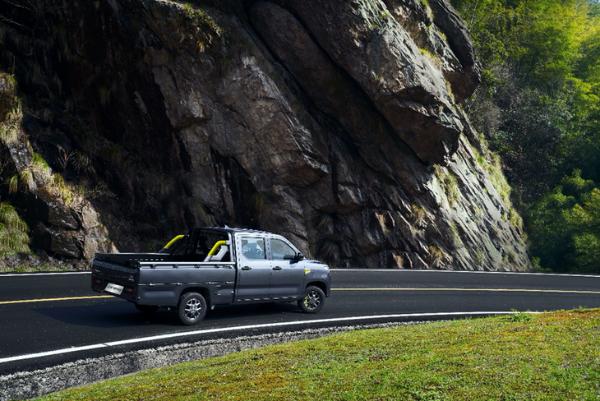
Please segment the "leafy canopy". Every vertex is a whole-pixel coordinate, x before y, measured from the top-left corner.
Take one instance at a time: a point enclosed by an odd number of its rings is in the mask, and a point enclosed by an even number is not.
[[[483,81],[481,87],[466,106],[474,123],[488,138],[493,149],[501,155],[517,206],[525,215],[533,252],[545,267],[599,272],[598,234],[597,228],[598,188],[594,183],[600,182],[600,1],[594,0],[452,0],[470,29],[483,69]]]

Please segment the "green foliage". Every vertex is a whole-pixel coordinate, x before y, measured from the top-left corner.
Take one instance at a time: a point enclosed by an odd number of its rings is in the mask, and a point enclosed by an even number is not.
[[[582,179],[580,170],[576,170],[572,175],[562,180],[561,185],[538,201],[529,211],[528,216],[532,246],[532,253],[539,258],[541,266],[561,271],[573,271],[593,273],[600,273],[600,188],[596,187],[593,181]]]
[[[61,175],[56,173],[51,175],[51,181],[49,186],[49,190],[54,194],[60,197],[67,206],[69,206],[73,204],[75,200],[76,194],[73,189],[72,190]]]
[[[514,310],[513,311],[514,313],[505,317],[505,319],[511,322],[515,322],[522,323],[531,322],[532,318],[531,314]]]
[[[21,219],[12,205],[3,201],[0,205],[0,256],[3,257],[20,253],[30,253],[29,244],[28,228],[26,223]]]
[[[50,167],[46,161],[43,156],[36,152],[33,151],[31,164],[29,169],[33,174],[37,178],[45,181],[49,178],[52,172]]]
[[[600,178],[600,18],[597,14],[598,3],[584,0],[517,0],[508,2],[503,0],[454,0],[453,2],[462,13],[470,29],[483,65],[483,85],[469,104],[472,117],[478,127],[489,136],[493,150],[499,151],[508,168],[507,173],[517,192],[517,199],[526,205],[537,199],[557,185],[560,179],[575,168],[583,169],[584,174],[596,180]]]
[[[522,229],[523,225],[523,221],[521,216],[520,215],[515,209],[511,207],[509,210],[509,220],[513,226],[518,227]]]
[[[414,224],[418,227],[422,227],[424,226],[426,222],[427,214],[426,210],[420,205],[416,204],[411,204],[410,208],[411,212],[411,214]]]
[[[598,235],[591,233],[584,233],[573,236],[573,244],[575,251],[575,261],[579,271],[593,272],[598,273],[600,272],[600,238]]]
[[[12,194],[16,193],[18,191],[19,181],[19,176],[16,174],[9,178],[7,184],[9,193]]]
[[[482,86],[468,103],[468,110],[476,126],[488,137],[492,150],[501,155],[513,192],[512,199],[525,215],[533,252],[544,269],[596,271],[598,233],[589,227],[593,222],[587,211],[594,204],[593,183],[582,179],[582,175],[600,183],[600,2],[593,0],[452,0],[469,27],[483,68]],[[500,181],[493,184],[505,197],[509,194],[504,184]],[[513,212],[507,217],[518,224],[518,214]],[[581,170],[581,174],[569,175],[573,170]]]
[[[23,185],[29,190],[33,189],[35,185],[35,181],[33,176],[33,172],[31,168],[25,168],[19,172],[19,182]]]
[[[203,9],[188,2],[183,4],[182,8],[185,14],[191,21],[194,27],[194,32],[189,32],[187,38],[195,43],[195,46],[198,52],[202,53],[214,43],[216,39],[223,35],[223,30],[209,14]]]
[[[491,66],[507,63],[516,66],[520,77],[534,85],[552,90],[560,88],[571,74],[573,66],[580,56],[579,51],[582,41],[587,38],[589,18],[588,12],[589,6],[585,0],[453,0],[454,4],[462,13],[469,26],[472,35],[476,43],[478,52],[488,73]]]
[[[457,179],[451,171],[444,168],[438,165],[434,165],[434,172],[444,190],[450,205],[454,205],[460,197],[460,192]]]
[[[428,261],[432,267],[436,268],[440,268],[443,266],[446,256],[443,250],[437,245],[434,244],[427,246],[428,256]]]
[[[18,138],[19,123],[12,118],[4,122],[0,123],[0,140],[6,144],[12,144],[17,142]]]
[[[500,157],[496,154],[491,153],[491,161],[484,163],[484,167],[488,174],[490,178],[492,184],[505,203],[508,204],[510,203],[511,188],[506,179],[503,173],[502,164]]]
[[[464,244],[461,238],[460,232],[458,227],[455,222],[450,222],[450,230],[451,238],[453,245],[456,249],[460,248],[464,248]]]

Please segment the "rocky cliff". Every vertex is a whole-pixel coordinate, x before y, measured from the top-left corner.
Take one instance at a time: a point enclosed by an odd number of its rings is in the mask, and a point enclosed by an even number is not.
[[[510,206],[509,191],[498,165],[468,121],[460,105],[479,83],[479,70],[465,26],[446,0],[318,0],[228,1],[106,0],[88,1],[32,0],[25,2],[1,2],[0,101],[2,176],[1,199],[14,207],[27,226],[32,251],[75,260],[90,258],[96,250],[154,249],[166,236],[200,225],[229,225],[258,227],[286,235],[309,254],[338,266],[523,270],[529,267],[520,219]]]

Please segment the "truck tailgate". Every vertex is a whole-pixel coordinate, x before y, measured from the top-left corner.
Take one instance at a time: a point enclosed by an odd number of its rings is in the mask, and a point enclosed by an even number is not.
[[[107,287],[110,284],[123,287],[122,292],[119,293],[109,292],[113,295],[117,295],[129,300],[134,300],[136,296],[136,279],[138,275],[139,268],[128,267],[99,260],[94,260],[92,266],[92,275],[91,279],[92,285],[92,289],[97,292],[106,293]],[[115,288],[119,288],[112,286],[108,289]]]

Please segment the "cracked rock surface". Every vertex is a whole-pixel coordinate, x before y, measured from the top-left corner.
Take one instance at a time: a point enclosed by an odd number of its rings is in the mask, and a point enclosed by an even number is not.
[[[86,259],[97,250],[154,250],[164,238],[196,226],[225,224],[260,228],[283,234],[308,254],[340,267],[437,268],[479,270],[527,270],[529,266],[523,232],[508,199],[503,178],[465,116],[461,105],[479,83],[479,70],[466,27],[446,0],[330,0],[216,1],[118,0],[72,3],[61,0],[32,0],[25,6],[9,5],[2,9],[0,68],[16,77],[16,89],[0,86],[2,97],[21,101],[20,144],[27,143],[25,152],[18,153],[19,144],[2,139],[1,152],[13,171],[23,171],[34,153],[42,155],[52,172],[78,188],[76,201],[67,202],[53,191],[42,191],[45,182],[33,174],[38,187],[25,188],[20,194],[1,193],[12,201],[31,228],[35,247],[58,257]],[[41,207],[52,211],[41,215],[35,211]]]

